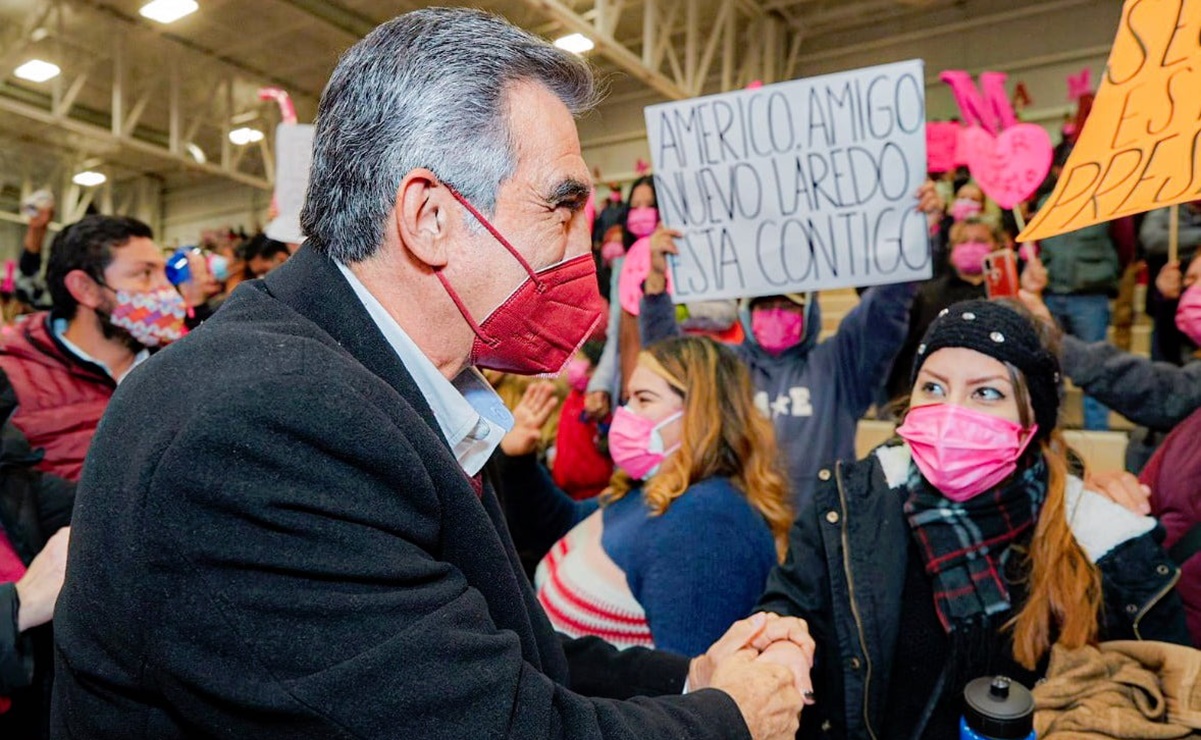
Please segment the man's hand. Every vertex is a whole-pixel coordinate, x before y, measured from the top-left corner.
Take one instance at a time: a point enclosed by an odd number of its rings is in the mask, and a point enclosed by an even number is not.
[[[1032,253],[1020,275],[1020,285],[1022,290],[1041,296],[1050,281],[1045,265],[1037,255]]]
[[[644,290],[646,295],[659,295],[666,291],[667,254],[678,255],[680,251],[674,240],[683,236],[682,232],[667,228],[661,223],[650,238],[650,269],[645,279]]]
[[[55,210],[53,206],[44,208],[40,208],[35,216],[30,218],[28,226],[31,229],[35,229],[45,231],[53,218]]]
[[[688,677],[690,688],[697,689],[708,686],[716,666],[739,651],[749,649],[773,662],[788,668],[795,678],[794,682],[799,691],[812,693],[809,670],[813,663],[816,647],[805,621],[794,617],[785,617],[766,612],[761,612],[735,623],[705,654],[693,659]]]
[[[516,408],[513,410],[514,426],[501,441],[501,447],[505,454],[514,457],[531,454],[537,451],[538,444],[541,439],[542,429],[558,405],[554,384],[548,381],[537,381],[528,386]]]
[[[695,657],[691,662],[688,678],[689,689],[695,690],[710,687],[713,674],[718,664],[731,658],[734,654],[751,646],[752,642],[765,630],[769,619],[769,614],[760,612],[751,617],[734,623],[721,638],[714,643],[705,654]],[[757,654],[759,650],[751,648]]]
[[[178,289],[187,306],[191,308],[196,308],[207,302],[209,298],[220,291],[220,286],[209,271],[207,261],[204,256],[196,252],[188,253],[188,261],[191,275],[191,279],[179,285]]]
[[[945,209],[945,203],[939,194],[933,181],[928,179],[922,185],[915,194],[918,199],[918,210],[926,214],[931,227],[941,222]]]
[[[761,612],[736,623],[703,655],[692,660],[688,679],[690,689],[716,688],[726,692],[736,701],[754,738],[792,738],[798,726],[800,709],[814,699],[809,672],[813,662],[815,645],[803,620]]]
[[[1137,477],[1125,471],[1113,471],[1101,473],[1087,473],[1085,480],[1085,488],[1101,494],[1112,501],[1137,514],[1150,515],[1152,510],[1150,505],[1151,489],[1147,486],[1140,483]]]
[[[34,254],[40,254],[48,227],[54,215],[54,206],[39,209],[36,215],[30,218],[23,242],[24,250]]]
[[[611,397],[609,393],[605,391],[591,391],[586,394],[584,401],[584,410],[589,418],[599,422],[608,416],[611,410]]]
[[[771,663],[788,669],[792,680],[792,685],[801,694],[804,704],[810,705],[816,702],[810,673],[811,669],[811,662],[805,655],[802,649],[790,642],[776,642],[767,647],[756,659],[756,663]]]
[[[761,652],[758,660],[776,663],[789,669],[793,673],[795,687],[799,690],[808,705],[813,702],[813,690],[810,672],[815,656],[816,644],[810,634],[807,623],[800,618],[779,616],[771,613],[766,613],[768,621],[764,629],[751,641],[750,646]]]
[[[1170,300],[1180,299],[1183,285],[1182,274],[1179,261],[1171,261],[1162,268],[1156,279],[1155,285],[1160,294]]]
[[[64,581],[70,528],[64,527],[50,538],[43,549],[33,560],[25,574],[15,585],[20,604],[18,616],[18,631],[24,631],[48,622],[53,618],[54,607]]]
[[[795,686],[792,673],[785,667],[757,656],[755,650],[747,648],[738,651],[721,661],[713,671],[711,688],[722,690],[734,700],[754,740],[793,740],[799,727],[799,716],[803,706],[802,696]]]

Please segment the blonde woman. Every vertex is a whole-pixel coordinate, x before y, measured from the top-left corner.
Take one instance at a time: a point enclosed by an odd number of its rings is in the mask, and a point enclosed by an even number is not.
[[[572,636],[596,635],[620,647],[651,646],[688,655],[700,654],[734,622],[750,614],[784,543],[791,518],[786,480],[777,462],[772,426],[754,406],[748,370],[729,349],[706,338],[686,337],[659,343],[642,352],[629,382],[630,402],[616,411],[609,436],[611,453],[619,470],[601,499],[601,506],[555,544],[540,565],[536,577],[538,597],[556,629]]]

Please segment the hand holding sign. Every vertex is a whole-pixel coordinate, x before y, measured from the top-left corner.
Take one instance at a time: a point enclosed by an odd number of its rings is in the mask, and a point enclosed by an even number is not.
[[[984,193],[1005,209],[1010,209],[1030,197],[1044,180],[1050,169],[1053,157],[1053,149],[1049,135],[1042,127],[1032,124],[1018,124],[1004,130],[996,137],[979,127],[973,127],[966,130],[961,141],[970,171]]]
[[[643,296],[643,282],[652,283],[652,274],[662,281],[665,271],[665,259],[662,255],[664,238],[671,247],[668,251],[675,250],[671,235],[679,233],[665,230],[662,226],[650,237],[645,237],[635,242],[626,253],[618,284],[618,291],[621,307],[629,313],[636,316],[640,314],[640,303]],[[647,293],[654,294],[673,291],[669,274],[666,278],[666,284],[647,285]],[[652,241],[659,237],[658,268],[653,267],[653,254]]]

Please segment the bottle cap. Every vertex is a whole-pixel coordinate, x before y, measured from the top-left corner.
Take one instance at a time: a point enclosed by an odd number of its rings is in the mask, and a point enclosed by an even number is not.
[[[964,717],[969,727],[983,736],[997,740],[1020,740],[1029,736],[1033,730],[1034,700],[1030,691],[1020,684],[1004,676],[978,678],[968,683],[964,690],[965,711]]]

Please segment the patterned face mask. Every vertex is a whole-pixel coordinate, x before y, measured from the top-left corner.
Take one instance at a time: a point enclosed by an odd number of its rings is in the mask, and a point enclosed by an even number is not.
[[[127,331],[137,341],[147,347],[165,345],[177,340],[186,334],[185,320],[186,306],[180,294],[172,287],[163,287],[149,291],[116,291],[116,302],[110,318],[112,324]]]

